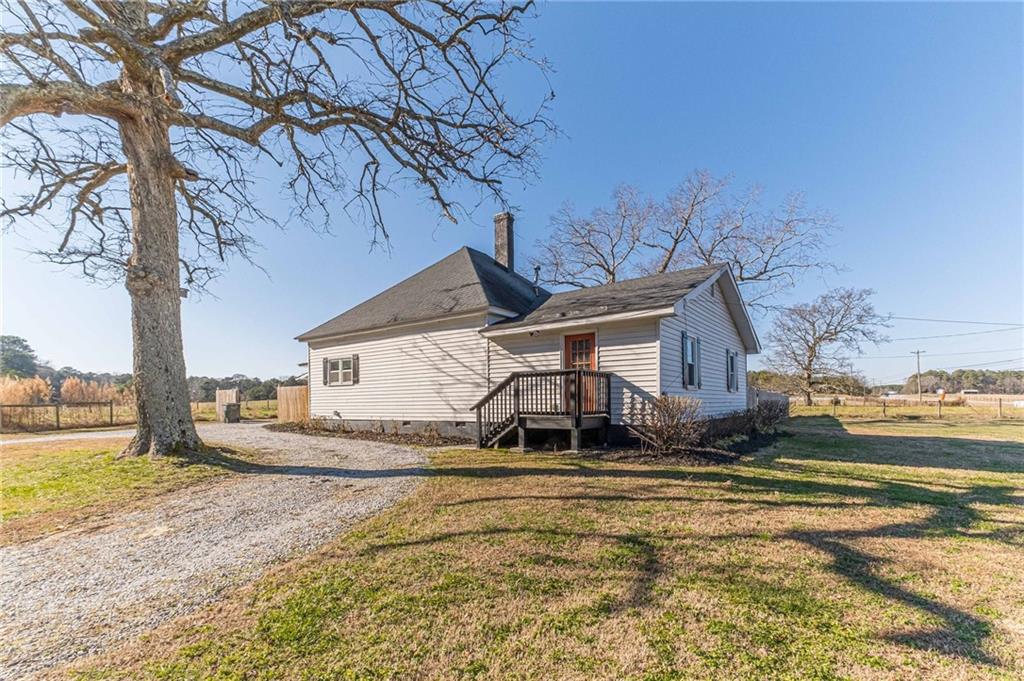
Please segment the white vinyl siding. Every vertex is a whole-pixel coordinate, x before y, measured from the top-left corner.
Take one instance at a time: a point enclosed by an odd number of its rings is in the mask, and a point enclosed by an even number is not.
[[[746,409],[746,353],[733,319],[724,302],[720,282],[716,283],[689,299],[685,308],[680,304],[675,315],[661,320],[661,390],[664,394],[694,397],[701,400],[705,415],[718,416]],[[684,331],[691,337],[700,339],[700,387],[687,387],[683,385],[682,348],[682,335]],[[736,390],[729,390],[727,381],[727,350],[736,353]]]
[[[489,349],[490,382],[493,386],[515,371],[562,369],[563,335],[596,332],[597,357],[598,370],[613,373],[611,388],[612,396],[612,422],[618,424],[623,423],[623,415],[637,414],[657,393],[658,369],[658,340],[656,320],[649,319],[595,325],[591,327],[561,331],[544,331],[530,337],[527,333],[491,338]]]
[[[486,340],[478,334],[484,323],[484,316],[438,322],[416,328],[369,334],[362,339],[310,344],[310,416],[358,420],[475,421],[475,413],[469,408],[487,392]],[[359,356],[359,380],[351,385],[323,385],[323,359],[343,359]]]

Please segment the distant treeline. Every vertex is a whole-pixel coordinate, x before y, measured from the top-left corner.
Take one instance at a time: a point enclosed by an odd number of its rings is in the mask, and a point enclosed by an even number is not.
[[[977,390],[981,393],[1004,394],[1024,394],[1024,371],[997,370],[958,369],[951,372],[936,370],[923,371],[921,375],[921,387],[924,392],[935,392],[940,388],[948,392],[959,392],[963,390]],[[917,394],[917,376],[909,376],[903,385],[902,392],[906,394]]]
[[[39,359],[27,341],[17,336],[0,336],[0,373],[6,380],[0,388],[7,402],[91,401],[96,400],[129,401],[133,399],[133,376],[129,373],[89,372],[66,366],[56,369]],[[216,389],[239,388],[242,401],[274,399],[278,385],[292,386],[305,384],[305,377],[292,376],[282,379],[263,379],[236,374],[221,378],[197,376],[187,378],[190,401],[214,401]]]
[[[189,377],[188,382],[190,401],[214,401],[216,390],[220,389],[239,388],[240,396],[243,401],[275,399],[277,386],[286,386],[303,385],[307,382],[305,377],[291,376],[285,379],[272,379],[262,380],[256,377],[251,377],[241,374],[222,378],[200,377]]]
[[[833,394],[864,395],[870,393],[870,388],[862,377],[855,374],[844,374],[840,375],[824,376],[817,377],[813,385],[813,392],[821,394]],[[794,395],[799,393],[800,381],[794,376],[768,370],[748,371],[748,386],[758,389]]]
[[[999,394],[1024,394],[1024,371],[958,369],[951,372],[938,370],[923,371],[921,375],[921,391],[932,393],[942,389],[951,394],[966,390],[977,390],[982,393]],[[865,395],[893,390],[906,394],[917,394],[917,383],[916,374],[910,375],[904,382],[879,386],[869,386],[863,377],[853,374],[822,377],[817,378],[814,393],[825,394]],[[758,389],[795,394],[799,384],[795,377],[767,370],[747,372],[749,385]]]

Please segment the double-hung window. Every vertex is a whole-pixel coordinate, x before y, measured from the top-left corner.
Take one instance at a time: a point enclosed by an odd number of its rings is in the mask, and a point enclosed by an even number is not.
[[[324,383],[328,385],[351,385],[358,382],[358,355],[347,357],[324,359]]]
[[[701,343],[700,339],[693,336],[684,331],[682,334],[682,381],[684,388],[697,388],[701,387]]]

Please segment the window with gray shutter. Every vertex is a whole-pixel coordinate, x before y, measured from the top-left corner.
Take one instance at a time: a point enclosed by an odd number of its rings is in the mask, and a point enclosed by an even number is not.
[[[358,355],[354,355],[347,357],[324,359],[324,385],[352,385],[359,382]]]
[[[695,383],[698,388],[702,387],[701,352],[701,338],[696,338],[695,343]]]
[[[689,335],[685,330],[682,334],[682,382],[684,388],[696,387],[699,388],[701,384],[700,375],[700,339]]]

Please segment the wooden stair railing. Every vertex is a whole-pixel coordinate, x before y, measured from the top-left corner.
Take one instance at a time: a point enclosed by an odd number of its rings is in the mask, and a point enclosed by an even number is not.
[[[603,415],[611,416],[611,373],[577,369],[566,370],[514,372],[494,387],[471,408],[477,413],[478,444],[481,448],[497,444],[503,436],[520,425],[522,416],[550,415],[567,417],[572,427],[579,428],[583,416]]]

